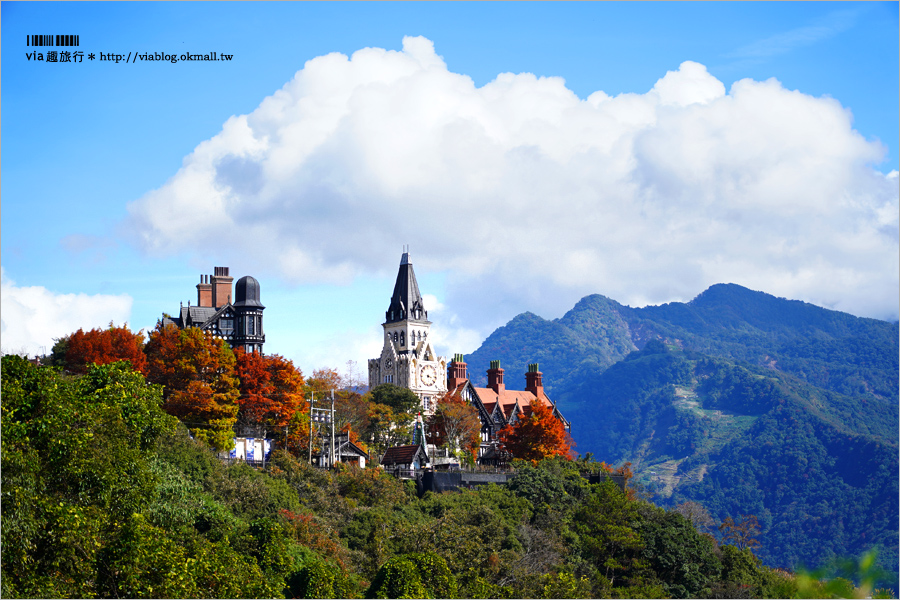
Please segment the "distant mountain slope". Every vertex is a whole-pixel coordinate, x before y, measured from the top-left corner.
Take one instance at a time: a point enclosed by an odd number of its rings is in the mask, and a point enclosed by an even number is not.
[[[543,382],[549,395],[572,379],[578,380],[581,374],[603,370],[636,349],[629,324],[623,316],[630,309],[600,295],[592,295],[583,299],[561,319],[550,321],[530,313],[522,313],[491,334],[482,344],[480,348],[466,357],[470,375],[476,383],[483,385],[486,381],[485,372],[491,360],[500,359],[508,387],[524,387],[524,374],[528,363],[538,362],[544,375]]]
[[[569,387],[587,373],[603,370],[654,338],[688,349],[790,373],[817,386],[849,395],[866,396],[878,401],[898,401],[898,363],[900,332],[899,324],[861,318],[798,301],[782,299],[733,284],[714,285],[689,303],[672,303],[641,308],[631,308],[599,295],[586,296],[561,318],[550,321],[528,312],[518,316],[489,336],[476,351],[467,356],[470,375],[481,384],[490,360],[500,359],[509,385],[517,385],[529,362],[540,362],[548,392]]]
[[[762,368],[745,368],[724,360],[670,348],[655,340],[605,371],[561,396],[585,399],[581,402],[569,401],[564,411],[573,423],[573,433],[581,451],[591,450],[603,460],[632,462],[638,478],[662,505],[692,500],[702,503],[717,520],[744,514],[756,514],[762,527],[760,556],[772,566],[819,565],[834,556],[856,555],[878,546],[883,567],[897,573],[898,485],[897,405],[854,398],[818,388],[789,375]]]
[[[664,504],[692,499],[704,503],[717,519],[755,513],[763,527],[761,556],[772,566],[817,565],[834,555],[846,556],[879,546],[882,564],[897,573],[898,431],[898,383],[900,379],[899,325],[858,317],[729,285],[715,285],[690,302],[634,309],[598,295],[585,297],[562,318],[550,321],[529,313],[517,317],[491,335],[467,360],[471,374],[478,375],[480,363],[499,358],[507,371],[507,386],[516,387],[527,362],[540,362],[548,392],[571,421],[578,451],[612,462],[633,462],[639,480]]]

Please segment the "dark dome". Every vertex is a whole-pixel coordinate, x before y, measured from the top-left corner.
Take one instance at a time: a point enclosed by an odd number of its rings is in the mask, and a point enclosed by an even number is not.
[[[260,284],[253,276],[244,276],[237,281],[235,288],[235,297],[236,301],[233,306],[255,306],[260,307],[264,306],[260,302]]]

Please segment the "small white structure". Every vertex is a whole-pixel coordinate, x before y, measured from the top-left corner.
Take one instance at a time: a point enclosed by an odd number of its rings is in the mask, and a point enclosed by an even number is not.
[[[267,458],[273,447],[273,440],[261,438],[234,438],[234,447],[229,454],[229,458],[243,460],[249,462],[262,462]]]

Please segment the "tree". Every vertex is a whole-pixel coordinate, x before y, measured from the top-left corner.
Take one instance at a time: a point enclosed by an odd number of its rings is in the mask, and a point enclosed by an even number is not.
[[[692,501],[687,501],[678,505],[673,512],[680,514],[688,520],[696,529],[702,533],[707,533],[713,526],[714,522],[707,509],[702,504]]]
[[[723,532],[722,542],[727,543],[732,542],[739,550],[752,549],[761,545],[755,537],[759,532],[759,526],[757,518],[753,515],[742,515],[740,521],[736,522],[729,515],[718,528]]]
[[[253,431],[258,435],[263,434],[267,431],[281,431],[287,426],[298,410],[305,410],[305,405],[303,392],[304,382],[301,372],[288,360],[279,355],[264,355],[254,352],[248,353],[239,348],[235,353],[236,357],[235,371],[240,383],[240,395],[238,399],[238,424],[243,429]]]
[[[715,554],[713,539],[698,532],[686,518],[673,511],[667,512],[648,504],[643,504],[643,518],[639,523],[637,529],[643,541],[642,557],[649,565],[671,597],[676,598],[698,598],[709,597],[711,587],[719,578],[721,565]]]
[[[366,438],[370,440],[378,455],[383,454],[390,447],[411,443],[411,425],[414,417],[408,413],[397,413],[388,405],[374,403],[369,406],[368,417],[369,421],[366,431]]]
[[[57,341],[53,348],[52,364],[61,364],[67,370],[73,373],[84,374],[92,364],[103,365],[122,360],[128,360],[135,370],[147,375],[147,361],[144,352],[144,341],[143,330],[133,334],[126,326],[116,327],[111,323],[107,330],[95,329],[85,332],[81,329],[70,335]]]
[[[529,460],[534,464],[545,457],[560,456],[570,459],[574,458],[573,443],[561,420],[556,418],[551,408],[536,399],[530,405],[530,410],[521,415],[516,423],[508,425],[499,431],[498,435],[502,448],[517,458]]]
[[[477,451],[480,444],[481,423],[477,410],[470,404],[464,401],[459,394],[452,394],[448,392],[438,401],[434,415],[430,418],[428,426],[428,441],[441,447],[448,446],[455,450],[461,448],[477,459]]]
[[[148,380],[163,385],[164,409],[184,422],[195,438],[220,451],[233,447],[234,425],[237,419],[238,380],[235,376],[235,355],[224,340],[213,338],[197,328],[180,329],[172,325],[164,326],[160,324],[151,334],[145,350],[147,355],[149,372]]]
[[[336,369],[326,368],[322,368],[314,370],[312,376],[306,380],[306,397],[312,399],[317,402],[320,402],[327,397],[330,398],[330,392],[336,392],[344,387],[342,377]]]
[[[4,597],[95,597],[103,594],[97,589],[99,557],[111,534],[121,523],[142,510],[154,495],[154,479],[146,458],[160,437],[171,432],[178,422],[161,410],[161,391],[158,386],[148,386],[142,375],[121,362],[91,367],[85,376],[70,377],[61,375],[56,369],[35,366],[19,356],[2,357],[2,463],[0,467],[3,510],[2,537],[2,584]]]
[[[419,399],[411,390],[390,384],[381,384],[368,392],[361,398],[367,403],[367,423],[363,437],[371,442],[377,454],[381,454],[391,447],[411,443],[411,427],[419,407]]]
[[[411,390],[388,383],[379,385],[375,387],[366,394],[370,397],[370,402],[388,406],[396,413],[407,413],[414,416],[419,410],[420,402],[419,398]]]
[[[357,392],[349,390],[341,390],[335,394],[335,427],[343,432],[349,432],[351,441],[357,443],[359,432],[363,432],[368,424],[368,404],[364,399],[362,395]]]
[[[638,503],[628,498],[610,479],[593,487],[591,493],[580,505],[572,517],[572,528],[578,535],[578,542],[582,556],[594,567],[594,597],[609,597],[609,588],[615,586],[617,580],[625,579],[638,580],[646,570],[646,564],[641,555],[644,546],[642,538],[635,528],[640,522]]]

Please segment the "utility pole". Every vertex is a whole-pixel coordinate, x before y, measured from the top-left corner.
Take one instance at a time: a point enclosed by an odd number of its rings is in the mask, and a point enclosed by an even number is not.
[[[314,405],[314,392],[311,392],[309,419],[309,460],[310,466],[312,463],[312,429],[313,425]]]
[[[335,432],[334,428],[335,424],[335,408],[334,391],[332,388],[331,393],[331,467],[334,468],[335,464]]]

